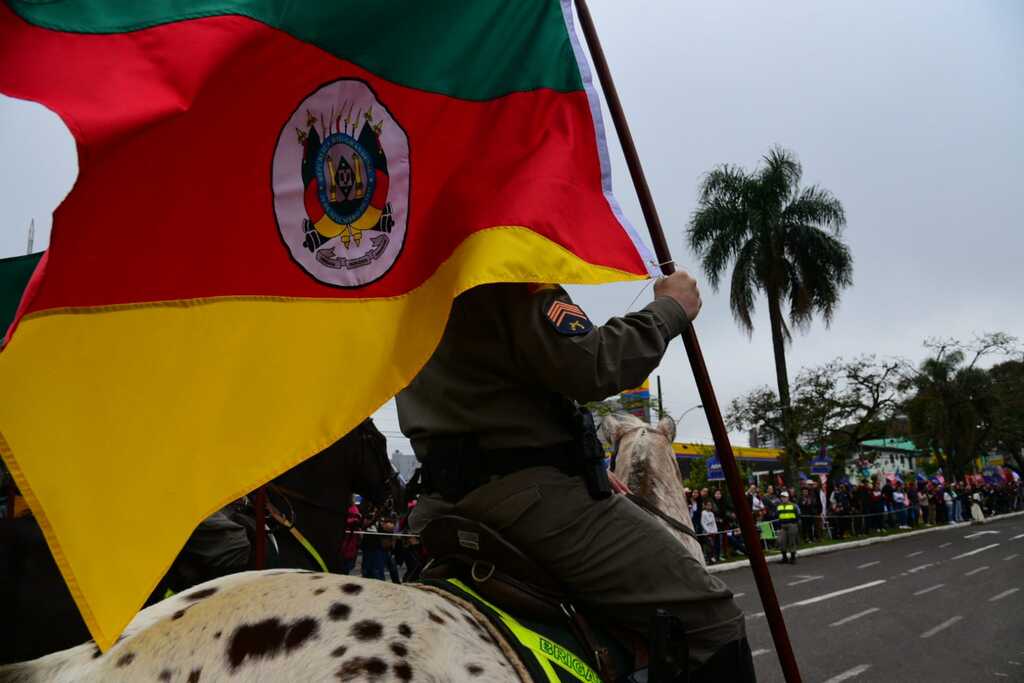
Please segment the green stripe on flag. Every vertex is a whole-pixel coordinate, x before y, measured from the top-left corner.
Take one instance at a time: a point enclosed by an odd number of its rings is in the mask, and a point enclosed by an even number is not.
[[[228,15],[245,16],[285,32],[400,85],[469,100],[488,100],[511,93],[546,88],[561,92],[583,89],[559,0],[332,0],[326,3],[314,0],[197,0],[187,3],[176,0],[90,0],[66,1],[10,0],[10,6],[27,22],[53,30],[77,33],[109,34],[130,32],[176,22]]]
[[[13,320],[25,288],[32,274],[42,255],[41,252],[22,256],[0,259],[0,340],[4,336],[8,327]]]

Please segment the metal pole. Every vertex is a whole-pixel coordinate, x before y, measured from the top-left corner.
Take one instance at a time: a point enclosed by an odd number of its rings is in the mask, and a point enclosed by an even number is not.
[[[34,218],[32,218],[30,222],[30,227],[28,233],[27,250],[26,254],[31,254],[33,250],[34,240]]]
[[[663,399],[662,386],[660,376],[659,374],[656,379],[657,379],[658,395],[658,416],[659,420],[664,419]]]
[[[755,579],[786,683],[798,683],[802,681],[767,566],[761,543],[743,487],[739,471],[694,329],[691,324],[682,335],[685,348],[732,499],[735,507]],[[670,252],[633,140],[590,14],[585,0],[575,0],[581,26],[603,90],[657,256],[664,274],[669,275],[675,271]]]

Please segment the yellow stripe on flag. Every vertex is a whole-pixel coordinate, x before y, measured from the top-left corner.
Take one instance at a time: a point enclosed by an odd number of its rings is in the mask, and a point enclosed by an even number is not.
[[[0,403],[0,450],[42,527],[59,566],[98,646],[108,649],[145,600],[197,524],[209,514],[333,443],[407,384],[431,355],[443,332],[452,297],[478,284],[507,281],[593,284],[639,278],[635,275],[588,263],[527,228],[496,227],[472,234],[424,285],[401,297],[371,300],[230,298],[44,312],[24,319],[0,359],[0,382],[9,398]]]

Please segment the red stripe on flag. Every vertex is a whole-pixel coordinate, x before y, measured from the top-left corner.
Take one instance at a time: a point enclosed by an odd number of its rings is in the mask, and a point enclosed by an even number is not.
[[[272,28],[242,17],[210,17],[118,35],[65,34],[29,26],[0,5],[0,92],[44,103],[70,122],[78,144],[80,173],[74,189],[55,214],[47,274],[27,310],[222,296],[365,297],[401,295],[426,280],[468,234],[491,226],[525,225],[590,262],[638,274],[647,272],[629,238],[612,213],[602,192],[595,135],[586,94],[542,91],[516,93],[493,101],[471,102],[400,87]],[[294,139],[295,131],[281,129],[295,109],[317,87],[343,77],[365,79],[409,136],[411,177],[410,218],[403,254],[383,279],[353,291],[321,285],[293,262],[277,231],[270,182],[272,159],[279,132]]]

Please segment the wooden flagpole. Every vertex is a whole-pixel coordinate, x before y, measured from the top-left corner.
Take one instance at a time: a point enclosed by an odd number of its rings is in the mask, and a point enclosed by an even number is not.
[[[691,324],[682,335],[685,348],[731,496],[734,503],[756,583],[781,666],[787,683],[800,683],[801,678],[768,568],[758,532],[743,488],[740,474],[694,329]],[[585,0],[574,0],[583,32],[620,141],[662,272],[667,276],[675,271],[670,252],[614,83]]]

